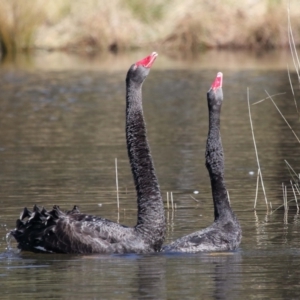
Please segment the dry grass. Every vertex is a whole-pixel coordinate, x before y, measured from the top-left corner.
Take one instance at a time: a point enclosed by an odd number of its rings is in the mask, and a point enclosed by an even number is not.
[[[34,0],[30,1],[30,5],[27,1],[9,0],[0,0],[0,40],[4,51],[8,53],[13,53],[20,49],[26,49],[30,48],[33,44],[33,36],[36,29],[44,20],[44,13],[42,5],[44,1],[38,0]]]
[[[8,52],[13,52],[17,49],[28,49],[32,47],[47,49],[63,49],[87,52],[113,50],[120,50],[147,47],[151,45],[169,52],[190,53],[208,48],[242,48],[253,49],[283,47],[288,46],[288,38],[286,22],[286,1],[280,0],[247,0],[243,1],[227,0],[189,0],[185,1],[177,0],[109,0],[87,0],[83,1],[75,0],[32,0],[28,1],[18,0],[0,0],[0,39]],[[290,19],[293,29],[295,40],[300,41],[300,0],[290,0]]]
[[[200,1],[192,0],[190,1],[181,3],[181,8],[176,10],[173,14],[173,22],[169,23],[174,25],[169,30],[169,34],[163,39],[165,47],[169,50],[177,50],[190,52],[204,48],[229,48],[268,49],[278,47],[288,47],[288,37],[286,27],[286,2],[278,0],[252,1],[235,1],[231,0],[223,1],[219,0],[211,1]],[[300,21],[299,17],[300,9],[300,1],[291,1],[292,10],[290,15],[295,34],[299,37]]]

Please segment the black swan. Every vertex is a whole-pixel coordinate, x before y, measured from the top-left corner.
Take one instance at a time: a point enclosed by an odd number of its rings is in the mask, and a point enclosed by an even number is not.
[[[220,134],[220,116],[223,99],[222,85],[223,73],[219,72],[207,94],[208,107],[209,113],[209,129],[206,147],[206,165],[210,177],[214,208],[214,222],[211,226],[178,239],[163,248],[162,252],[189,252],[218,251],[234,250],[239,246],[242,235],[241,227],[235,215],[231,209],[224,180],[224,160],[223,149]]]
[[[160,251],[164,240],[166,228],[163,203],[160,190],[148,144],[142,106],[142,85],[148,74],[158,54],[154,51],[152,54],[132,65],[128,71],[126,79],[126,135],[128,154],[137,194],[138,215],[136,227],[127,227],[100,217],[81,213],[76,206],[70,211],[63,212],[58,206],[54,206],[52,210],[48,211],[35,205],[32,212],[25,207],[16,223],[16,228],[9,233],[17,240],[19,249],[34,252],[87,254],[98,253],[147,253]]]

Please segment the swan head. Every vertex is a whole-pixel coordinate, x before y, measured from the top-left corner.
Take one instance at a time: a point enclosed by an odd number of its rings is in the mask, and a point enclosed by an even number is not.
[[[207,93],[207,98],[209,107],[216,107],[221,106],[221,105],[223,101],[223,93],[222,88],[223,78],[223,74],[220,72],[218,72],[216,77],[211,86],[211,87]]]
[[[128,71],[126,80],[129,80],[141,85],[148,75],[150,71],[150,69],[158,55],[155,51],[148,56],[138,61],[134,64],[132,65]]]

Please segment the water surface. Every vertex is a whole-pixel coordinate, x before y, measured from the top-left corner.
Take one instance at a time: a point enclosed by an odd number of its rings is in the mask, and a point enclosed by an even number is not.
[[[284,158],[299,172],[299,144],[271,102],[267,100],[251,107],[256,140],[268,200],[274,209],[267,212],[261,187],[258,196],[257,210],[253,211],[255,195],[257,166],[250,127],[247,105],[247,87],[249,87],[251,104],[266,97],[265,89],[271,94],[286,93],[273,98],[296,132],[299,126],[296,110],[286,70],[281,67],[249,67],[249,61],[242,65],[240,56],[224,57],[222,63],[201,66],[197,57],[193,68],[191,62],[175,61],[172,69],[171,59],[165,60],[163,68],[158,57],[143,87],[143,102],[149,140],[157,173],[165,202],[167,192],[173,192],[176,209],[166,211],[168,223],[166,242],[208,226],[213,220],[213,210],[208,176],[204,163],[204,155],[208,120],[206,93],[218,71],[224,72],[224,101],[221,120],[221,132],[225,154],[226,180],[232,206],[243,227],[243,239],[239,249],[233,253],[215,253],[184,255],[156,254],[152,255],[72,256],[6,252],[5,234],[13,227],[22,207],[37,204],[48,208],[57,203],[63,210],[78,205],[83,213],[96,214],[127,225],[136,224],[136,207],[135,192],[125,147],[125,70],[139,57],[132,54],[122,59],[119,67],[111,68],[106,64],[97,68],[61,68],[6,66],[0,70],[0,202],[0,284],[1,298],[36,299],[42,298],[63,299],[294,299],[299,298],[300,229],[294,201],[289,202],[289,210],[275,209],[283,204],[281,183],[288,185],[291,177],[284,163]],[[116,211],[115,157],[118,161],[121,212]],[[288,186],[288,201],[293,199],[292,189]],[[296,99],[300,99],[299,93],[296,89]],[[292,79],[296,84],[296,76],[292,74]],[[230,62],[230,67],[226,68],[226,61]]]

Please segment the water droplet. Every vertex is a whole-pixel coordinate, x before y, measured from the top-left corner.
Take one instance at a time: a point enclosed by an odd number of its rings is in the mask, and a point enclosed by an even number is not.
[[[6,237],[7,249],[10,250],[11,248],[10,241],[11,243],[12,236],[10,232],[9,231],[6,235]]]

